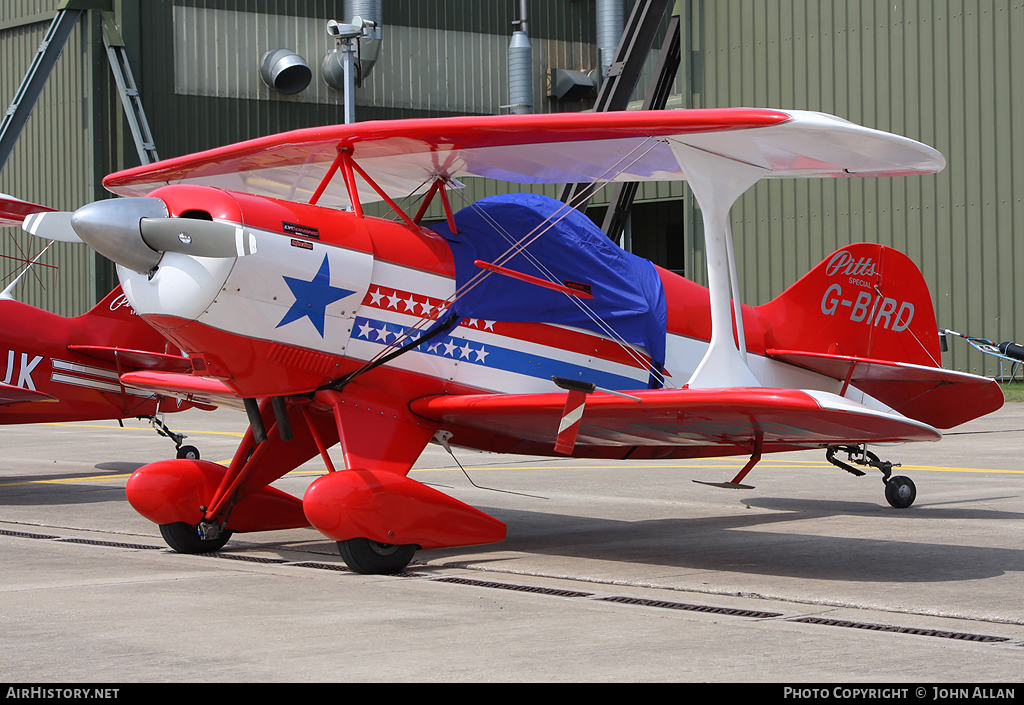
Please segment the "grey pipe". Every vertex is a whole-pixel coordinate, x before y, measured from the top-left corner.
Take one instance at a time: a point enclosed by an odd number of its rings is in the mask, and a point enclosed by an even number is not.
[[[515,114],[527,114],[533,112],[533,73],[532,50],[527,33],[528,24],[527,9],[527,0],[520,0],[520,19],[514,23],[519,28],[513,33],[509,47],[509,93],[510,113]]]
[[[600,75],[602,79],[607,75],[608,70],[612,63],[620,41],[624,27],[624,9],[622,0],[596,0],[596,29],[597,39],[600,55],[601,70]]]

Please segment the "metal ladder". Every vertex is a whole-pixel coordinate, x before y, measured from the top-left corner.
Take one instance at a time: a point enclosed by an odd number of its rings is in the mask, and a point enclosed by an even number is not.
[[[92,4],[96,10],[109,4],[104,2],[86,3],[63,0],[12,102],[0,123],[0,172],[3,169],[46,83],[75,26],[88,10],[80,8]],[[138,91],[127,58],[123,41],[117,31],[112,13],[101,9],[104,46],[141,162],[147,164],[159,160]]]
[[[670,0],[637,0],[625,27],[613,61],[601,86],[594,108],[594,112],[625,110],[642,71],[646,59],[653,46],[657,30],[670,6]],[[658,59],[655,78],[648,90],[643,106],[645,110],[664,109],[680,62],[680,18],[674,11],[670,16],[668,31]],[[614,189],[602,228],[611,239],[617,240],[623,231],[638,185],[635,181],[614,184]],[[559,199],[584,211],[589,200],[601,186],[594,184],[579,183],[565,185]]]

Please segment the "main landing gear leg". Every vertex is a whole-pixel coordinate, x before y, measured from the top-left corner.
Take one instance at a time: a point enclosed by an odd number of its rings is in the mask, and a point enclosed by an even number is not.
[[[148,420],[159,435],[170,439],[175,443],[177,459],[200,459],[200,455],[199,451],[195,446],[189,445],[183,445],[183,441],[187,436],[171,431],[159,417],[155,416],[143,416],[137,417],[141,420]]]
[[[839,451],[847,453],[847,460],[859,465],[874,467],[882,472],[886,499],[890,505],[896,508],[906,508],[911,506],[916,498],[916,487],[910,478],[903,476],[892,476],[892,468],[901,466],[887,461],[881,461],[878,456],[866,449],[866,445],[849,445],[845,446],[829,446],[826,453],[826,459],[832,464],[858,476],[864,476],[864,472],[835,458],[835,453]]]

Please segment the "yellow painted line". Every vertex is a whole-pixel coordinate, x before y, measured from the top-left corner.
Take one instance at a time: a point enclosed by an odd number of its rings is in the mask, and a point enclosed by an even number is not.
[[[1024,474],[1024,470],[1009,470],[987,469],[968,468],[931,466],[904,464],[898,470],[915,471],[954,472],[975,473],[1019,474]],[[895,474],[896,468],[893,469]]]
[[[45,423],[40,425],[42,425],[78,428],[88,428],[107,429],[151,432],[155,432],[152,426],[135,427],[131,426],[120,426],[89,424],[75,423]],[[175,433],[212,435],[225,435],[237,437],[243,437],[245,432],[224,432],[184,430],[180,430]]]
[[[467,467],[466,471],[503,470],[578,470],[601,469],[637,469],[637,465],[588,466],[574,465],[544,466],[504,466],[497,465],[472,468]],[[894,474],[900,474],[895,470],[979,473],[1024,474],[1024,470],[1007,470],[934,466],[903,464],[898,468],[894,467]],[[738,462],[733,465],[718,464],[714,465],[701,464],[687,465],[670,465],[646,466],[646,468],[687,469],[732,469],[743,466],[744,462]],[[826,469],[832,469],[832,465],[815,461],[799,461],[801,465],[792,464],[787,461],[775,460],[776,465],[773,469],[778,469],[791,466],[795,469],[805,469],[805,464],[811,464]],[[423,472],[460,471],[458,467],[450,468],[414,468],[411,472]]]
[[[637,465],[611,466],[577,465],[573,466],[498,466],[467,467],[466,471],[479,472],[491,470],[579,470],[602,469],[636,469]],[[0,487],[8,487],[39,484],[63,484],[96,481],[127,480],[131,474],[118,474],[116,475],[102,475],[9,483],[0,483]],[[950,472],[1008,474],[1024,474],[1024,470],[1005,470],[917,465],[902,465],[901,470],[909,471]],[[735,467],[731,465],[663,465],[654,467],[677,469],[729,469]],[[409,472],[462,472],[457,466],[445,468],[414,468]],[[326,469],[294,471],[285,476],[306,475],[321,475],[327,473]],[[225,466],[230,464],[230,459],[216,462]],[[819,464],[824,468],[831,468],[830,464]],[[784,467],[789,462],[777,460]],[[804,464],[813,461],[799,461]]]
[[[117,475],[104,475],[57,479],[33,481],[28,481],[12,483],[6,483],[0,484],[0,487],[7,487],[28,485],[41,484],[62,484],[104,480],[127,480],[131,474],[119,474]]]
[[[69,478],[65,478],[46,480],[14,482],[15,483],[0,483],[0,487],[9,487],[40,484],[63,484],[95,481],[118,480],[126,480],[131,477],[131,473],[126,474],[102,475]],[[220,465],[227,465],[231,462],[229,458],[228,460],[216,461]]]

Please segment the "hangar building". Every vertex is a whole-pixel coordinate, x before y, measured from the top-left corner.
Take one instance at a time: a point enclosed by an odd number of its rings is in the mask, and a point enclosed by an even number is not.
[[[937,176],[878,179],[761,181],[732,210],[743,301],[756,305],[772,299],[833,250],[855,241],[881,242],[906,252],[922,270],[933,294],[939,325],[997,341],[1024,339],[1024,248],[1015,238],[1016,222],[1024,220],[1024,133],[1019,120],[1024,103],[1024,6],[1009,0],[678,0],[682,61],[668,107],[779,107],[822,111],[924,142],[944,153],[948,167]],[[108,61],[107,45],[124,46],[158,155],[166,158],[285,130],[343,121],[343,94],[320,76],[320,62],[336,45],[325,29],[328,20],[348,21],[346,4],[379,17],[381,39],[375,64],[355,93],[355,120],[504,113],[516,109],[509,92],[509,47],[523,4],[518,0],[381,0],[365,3],[337,0],[6,0],[0,7],[0,100],[12,101],[58,10],[84,10],[0,175],[0,192],[68,211],[107,195],[100,183],[105,174],[141,163]],[[594,95],[584,88],[556,96],[552,76],[589,76],[596,82],[609,27],[629,16],[635,0],[527,0],[534,113],[592,109]],[[685,184],[658,184],[640,189],[625,246],[700,283],[704,277],[700,212]],[[79,246],[56,244],[42,260],[60,269],[40,268],[16,292],[22,301],[68,315],[81,313],[116,283],[111,264]],[[287,96],[260,80],[260,60],[268,51],[284,48],[304,58],[313,76],[306,88]],[[998,374],[998,365],[953,339],[943,366],[977,373]],[[39,247],[15,228],[0,233],[4,276],[16,270],[18,261]],[[662,26],[634,98],[642,99],[666,29]],[[466,191],[470,201],[508,186],[474,182]],[[599,221],[608,197],[600,193],[587,213]]]

